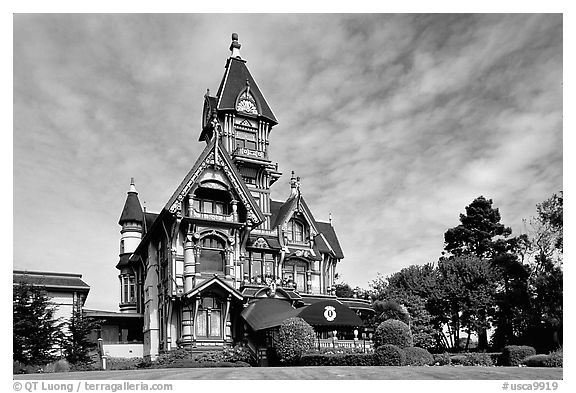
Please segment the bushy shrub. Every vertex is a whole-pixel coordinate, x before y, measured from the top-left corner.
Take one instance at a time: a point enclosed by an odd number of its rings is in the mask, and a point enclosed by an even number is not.
[[[502,365],[507,366],[519,366],[526,357],[536,355],[536,351],[533,347],[527,346],[523,346],[512,345],[504,347],[502,354]]]
[[[97,362],[81,362],[75,363],[70,365],[70,371],[97,371],[102,369],[99,361]]]
[[[414,332],[412,336],[413,336],[413,346],[423,348],[429,350],[435,349],[437,345],[437,341],[434,335],[430,333],[421,331],[423,332]]]
[[[42,372],[42,366],[36,365],[27,365],[22,363],[18,361],[13,361],[13,374],[29,374]]]
[[[409,326],[402,322],[401,321],[389,319],[381,323],[376,329],[374,339],[374,344],[377,349],[380,346],[388,344],[397,346],[400,348],[412,347],[413,343],[412,335]]]
[[[63,359],[61,359],[50,363],[45,366],[44,365],[43,371],[46,373],[58,373],[69,372],[70,370],[70,365],[67,360]]]
[[[376,360],[376,364],[382,366],[400,366],[405,365],[406,360],[406,356],[403,350],[396,345],[388,344],[384,344],[376,349],[374,355]]]
[[[539,354],[526,357],[522,362],[522,364],[531,367],[562,367],[563,365],[562,350],[550,353],[549,355],[544,354]]]
[[[453,365],[458,366],[458,365],[462,366],[465,365],[466,361],[466,356],[462,354],[458,355],[451,355],[450,358],[450,364]]]
[[[277,353],[282,363],[289,364],[296,362],[306,352],[314,348],[315,340],[315,334],[313,328],[301,318],[296,317],[294,318],[290,318],[283,322],[279,330],[276,348]]]
[[[454,355],[450,356],[450,362],[452,365],[473,366],[493,366],[494,364],[490,355],[486,353],[461,353],[463,354]]]
[[[372,366],[376,365],[376,360],[374,354],[360,353],[332,354],[310,353],[306,353],[300,358],[299,365],[304,366]]]
[[[563,367],[563,351],[564,350],[560,349],[559,350],[552,352],[549,354],[548,367]]]
[[[547,367],[547,363],[549,359],[549,355],[543,354],[538,354],[530,356],[529,356],[525,358],[522,362],[522,364],[527,366],[530,367]]]
[[[159,364],[157,365],[169,364],[178,360],[185,359],[192,359],[192,353],[190,349],[186,348],[179,348],[173,350],[162,353],[160,353],[154,363]]]
[[[407,309],[403,306],[394,301],[390,300],[385,301],[381,300],[377,300],[371,305],[376,315],[376,321],[385,321],[390,319],[402,321],[406,324],[410,324],[410,316]]]
[[[189,349],[181,348],[160,354],[156,360],[151,366],[155,367],[164,365],[169,366],[175,363],[181,363],[181,361],[187,361],[197,363],[204,363],[208,362],[215,363],[231,363],[242,362],[252,364],[253,360],[250,351],[246,348],[241,346],[237,346],[233,348],[229,347],[225,347],[220,350],[202,352],[198,353],[194,353]]]
[[[406,358],[406,364],[411,366],[415,366],[434,365],[434,359],[432,355],[425,349],[417,347],[408,347],[403,350],[405,354]]]
[[[143,362],[143,358],[109,358],[107,361],[107,367],[106,365],[107,370],[133,370],[137,369],[139,364]]]
[[[433,355],[434,365],[439,366],[449,365],[451,364],[450,355],[447,353],[443,353],[441,354],[435,354]]]
[[[251,365],[245,362],[240,361],[234,362],[226,362],[206,361],[200,362],[190,359],[180,359],[164,366],[164,367],[169,368],[205,368],[228,367],[251,367]]]

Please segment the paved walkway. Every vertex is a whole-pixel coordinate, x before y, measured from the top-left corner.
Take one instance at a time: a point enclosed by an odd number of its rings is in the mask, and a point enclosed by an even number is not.
[[[13,379],[22,380],[138,380],[531,380],[563,380],[563,368],[477,367],[448,366],[440,367],[372,367],[273,367],[235,368],[202,368],[156,369],[111,371],[75,372],[68,373],[15,375]]]

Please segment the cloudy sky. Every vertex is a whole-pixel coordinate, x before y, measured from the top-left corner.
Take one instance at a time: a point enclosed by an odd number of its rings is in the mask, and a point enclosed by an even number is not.
[[[290,170],[301,177],[303,194],[318,219],[327,220],[330,211],[346,257],[338,268],[343,281],[366,288],[378,272],[387,275],[411,264],[421,264],[437,260],[443,248],[443,233],[459,223],[458,216],[476,196],[490,197],[515,235],[523,231],[522,219],[535,214],[535,205],[563,188],[562,79],[562,15],[415,15],[360,14],[240,15],[213,14],[111,15],[27,15],[14,15],[13,244],[14,268],[81,273],[92,288],[86,307],[116,310],[119,290],[117,269],[120,229],[117,223],[132,176],[148,210],[159,211],[189,170],[204,146],[198,142],[203,96],[208,88],[215,93],[223,74],[232,32],[238,32],[242,55],[279,121],[271,136],[270,157],[285,174],[271,189],[274,200],[288,197]]]

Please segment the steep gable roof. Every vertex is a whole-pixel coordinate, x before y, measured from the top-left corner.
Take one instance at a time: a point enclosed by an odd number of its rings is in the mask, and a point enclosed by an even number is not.
[[[219,138],[213,138],[200,155],[195,164],[175,191],[165,206],[164,209],[174,213],[179,207],[183,199],[188,193],[204,169],[209,165],[215,164],[212,156],[215,150],[217,151],[218,163],[223,169],[241,200],[249,212],[249,217],[256,226],[263,222],[265,219],[257,203],[246,185],[228,153],[221,143]]]
[[[269,120],[275,124],[279,124],[277,120],[254,79],[247,68],[244,60],[231,57],[227,60],[225,73],[218,90],[217,95],[218,99],[217,110],[234,110],[236,106],[236,100],[238,96],[246,87],[248,81],[250,85],[250,92],[253,96],[258,104],[259,114],[263,117]]]
[[[318,228],[323,236],[322,242],[326,241],[331,249],[332,249],[336,258],[340,259],[345,258],[337,236],[333,226],[329,223],[318,221],[316,222]]]

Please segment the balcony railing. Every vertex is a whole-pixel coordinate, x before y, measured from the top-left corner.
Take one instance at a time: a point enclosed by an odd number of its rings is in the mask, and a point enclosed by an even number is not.
[[[234,150],[233,155],[236,156],[246,157],[249,158],[262,159],[262,160],[267,158],[265,153],[262,151],[255,150],[243,147],[239,147]]]
[[[232,213],[228,215],[219,214],[215,213],[200,212],[193,208],[191,212],[192,214],[191,218],[197,218],[207,220],[217,221],[230,222],[238,222],[238,220],[237,216]]]
[[[355,348],[364,352],[370,353],[374,351],[373,345],[372,341],[362,339],[354,340],[343,340],[323,339],[319,339],[316,343],[319,349],[322,348],[332,348],[336,349],[341,348]]]

